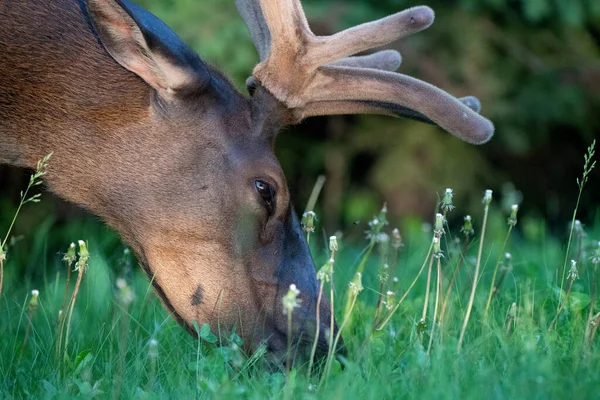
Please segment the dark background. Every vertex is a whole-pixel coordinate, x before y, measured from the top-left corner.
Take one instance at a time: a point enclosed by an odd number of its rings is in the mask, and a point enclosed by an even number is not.
[[[436,194],[448,187],[455,189],[458,218],[479,205],[484,189],[493,189],[500,205],[508,206],[522,197],[522,214],[531,218],[543,218],[551,229],[562,231],[570,219],[577,195],[576,177],[581,176],[584,154],[590,142],[600,134],[600,0],[432,0],[427,2],[436,12],[436,21],[429,29],[389,46],[400,51],[404,59],[400,72],[428,81],[457,96],[475,95],[482,101],[484,115],[496,124],[496,135],[487,145],[477,147],[466,144],[437,128],[417,122],[378,116],[345,116],[310,119],[298,126],[287,129],[278,137],[277,150],[299,210],[303,209],[317,176],[324,173],[328,178],[318,208],[323,225],[329,231],[350,226],[355,221],[367,221],[386,200],[392,216],[398,219],[409,216],[429,219],[437,200]],[[241,90],[258,57],[232,0],[142,0],[142,4],[165,21],[208,62],[223,70]],[[400,0],[310,1],[303,1],[312,29],[318,34],[329,34],[353,25],[381,17],[421,3]],[[27,172],[0,166],[0,209],[3,221],[12,215],[20,190],[27,184]],[[17,230],[25,230],[40,223],[39,216],[49,212],[55,213],[54,221],[64,221],[82,213],[45,196],[45,201],[35,210],[27,209]],[[591,223],[600,202],[599,167],[593,174],[582,198],[580,218]]]

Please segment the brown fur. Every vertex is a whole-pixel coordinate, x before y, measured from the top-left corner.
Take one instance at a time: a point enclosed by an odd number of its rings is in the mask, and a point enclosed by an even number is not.
[[[46,179],[50,190],[104,218],[131,245],[166,307],[180,323],[189,329],[191,322],[218,324],[224,329],[237,326],[250,350],[265,338],[276,352],[285,347],[286,323],[281,311],[281,297],[292,282],[300,286],[306,309],[299,311],[295,331],[300,335],[310,326],[300,322],[313,320],[316,295],[315,269],[291,206],[285,178],[273,152],[273,140],[280,127],[291,117],[287,109],[260,86],[251,100],[243,97],[216,71],[208,69],[210,85],[187,86],[180,73],[195,81],[207,80],[197,61],[182,69],[180,63],[172,64],[167,53],[154,54],[158,63],[167,64],[166,79],[174,78],[184,86],[169,91],[156,88],[151,76],[124,68],[124,60],[111,57],[95,32],[83,1],[47,0],[0,1],[0,162],[31,168],[44,155],[54,152]],[[253,185],[255,179],[267,180],[277,189],[277,209],[269,218]],[[112,0],[95,0],[94,7],[116,7]],[[110,30],[110,34],[127,35],[130,28]],[[144,37],[136,33],[137,42]]]

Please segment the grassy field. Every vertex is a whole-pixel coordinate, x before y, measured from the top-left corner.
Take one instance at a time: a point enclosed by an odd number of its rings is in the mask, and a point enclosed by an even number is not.
[[[285,398],[416,398],[504,399],[597,398],[600,394],[600,346],[593,336],[600,317],[595,287],[600,256],[600,221],[565,222],[566,234],[551,236],[543,219],[517,219],[493,199],[487,213],[485,198],[480,210],[468,210],[472,215],[474,234],[464,224],[465,209],[440,210],[448,216],[440,226],[415,220],[400,221],[402,247],[393,235],[394,221],[384,225],[385,215],[376,212],[370,227],[364,222],[339,239],[339,250],[335,252],[334,272],[338,323],[345,321],[343,334],[349,357],[333,363],[329,373],[322,373],[324,364],[318,364],[312,377],[307,375],[308,364],[297,365],[288,373],[267,368],[260,352],[249,357],[241,353],[239,337],[199,327],[202,339],[194,340],[166,314],[129,252],[107,228],[89,217],[56,226],[52,216],[38,217],[37,228],[18,240],[6,240],[3,287],[0,299],[0,399],[23,398]],[[63,259],[70,242],[85,239],[90,257],[79,262],[85,268],[72,312],[59,313],[63,303],[69,304],[79,272],[71,272],[68,297],[64,295],[68,269]],[[315,261],[322,266],[329,258],[328,240],[323,239],[318,228],[311,241]],[[355,271],[362,270],[362,287],[353,308],[347,313],[352,297],[348,282],[356,282]],[[1,220],[10,222],[14,211],[3,207]],[[25,204],[23,218],[37,206]],[[370,239],[364,239],[364,230],[371,231]],[[574,207],[578,192],[572,192]]]

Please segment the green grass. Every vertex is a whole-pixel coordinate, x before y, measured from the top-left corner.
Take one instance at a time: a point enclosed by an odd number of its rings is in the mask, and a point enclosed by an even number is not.
[[[369,225],[368,240],[363,239],[363,228],[353,227],[335,253],[335,309],[349,355],[324,367],[323,360],[315,366],[316,375],[309,376],[307,363],[297,362],[288,374],[268,364],[262,351],[248,357],[241,352],[242,342],[236,334],[196,325],[200,340],[193,339],[165,312],[142,273],[136,268],[134,258],[114,234],[89,217],[56,226],[52,214],[40,218],[35,232],[28,232],[18,240],[6,239],[4,289],[0,297],[0,399],[23,398],[285,398],[416,398],[505,399],[597,398],[600,385],[600,345],[586,331],[594,314],[600,323],[600,301],[593,294],[600,261],[600,220],[590,221],[585,232],[575,222],[576,208],[570,230],[559,238],[549,234],[544,220],[524,218],[516,222],[516,209],[509,217],[492,203],[489,209],[473,210],[475,234],[468,243],[456,220],[461,221],[459,210],[448,211],[449,225],[438,216],[434,227],[410,218],[400,224],[405,244],[397,254],[382,237],[394,227],[381,212]],[[72,315],[65,310],[67,332],[59,333],[59,311],[63,302],[67,272],[62,252],[79,239],[86,239],[91,254]],[[380,291],[395,290],[395,313],[379,331],[372,328],[388,320],[384,306],[375,320]],[[330,259],[326,243],[315,234],[310,243],[318,266]],[[450,294],[443,324],[439,324],[439,309],[457,265],[460,269]],[[381,280],[383,263],[390,263],[398,282]],[[0,224],[12,225],[14,212],[1,207]],[[563,260],[575,260],[579,279],[569,280],[575,271]],[[354,288],[364,286],[357,299],[348,293],[351,280]],[[490,299],[490,287],[502,280],[500,290]],[[442,280],[441,291],[437,290],[438,258]],[[480,242],[482,225],[486,225],[485,242]],[[472,297],[473,278],[480,284]],[[362,272],[362,286],[357,279],[357,271]],[[57,348],[58,337],[63,338],[62,348]],[[584,186],[579,180],[579,198]],[[70,287],[77,281],[73,272]]]
[[[379,284],[377,273],[381,261],[377,244],[364,269],[364,290],[359,296],[351,323],[343,334],[350,353],[343,371],[335,364],[325,386],[306,376],[306,365],[300,365],[287,376],[266,368],[259,357],[248,359],[240,353],[237,338],[215,333],[223,348],[212,347],[210,337],[196,342],[167,315],[130,255],[124,254],[122,244],[97,223],[89,222],[78,228],[68,225],[50,231],[59,236],[86,232],[91,256],[73,317],[71,337],[66,358],[55,356],[57,314],[62,301],[66,271],[57,248],[37,245],[35,254],[22,254],[31,243],[52,242],[46,229],[27,235],[14,250],[9,248],[6,269],[5,290],[0,303],[0,398],[51,398],[99,396],[103,398],[182,398],[205,397],[234,398],[483,398],[594,398],[600,385],[598,343],[586,351],[584,337],[592,275],[590,239],[600,237],[599,228],[588,229],[579,266],[580,279],[575,282],[570,301],[560,315],[555,331],[546,331],[558,305],[557,267],[562,264],[566,243],[546,235],[543,221],[519,221],[523,228],[512,235],[506,249],[512,253],[512,271],[507,275],[499,295],[494,297],[487,317],[483,317],[490,281],[506,231],[505,215],[492,208],[482,259],[482,275],[462,350],[457,356],[456,347],[465,312],[478,245],[477,239],[470,245],[450,303],[442,336],[436,331],[431,352],[427,354],[434,301],[430,299],[425,332],[416,331],[423,307],[426,273],[420,279],[387,326],[364,343],[371,329]],[[419,223],[409,221],[402,225],[406,244],[399,257],[397,272],[401,294],[414,278],[428,250],[432,233],[423,231]],[[336,255],[336,303],[345,302],[347,285],[360,263],[363,244],[357,239],[354,245],[343,241]],[[460,256],[460,245],[453,240],[462,236],[456,228],[442,242],[445,285]],[[32,288],[40,291],[39,304],[33,315],[30,338],[22,350],[29,317],[28,296]],[[24,280],[16,279],[20,261],[37,257],[40,266]],[[114,281],[123,276],[136,297],[127,305]],[[323,244],[314,239],[313,250],[318,263],[328,258]],[[507,313],[513,301],[517,304],[515,318],[507,335]],[[572,256],[576,255],[579,243],[574,240]],[[151,339],[157,340],[157,351],[148,343]],[[337,307],[338,320],[342,317],[343,307]]]

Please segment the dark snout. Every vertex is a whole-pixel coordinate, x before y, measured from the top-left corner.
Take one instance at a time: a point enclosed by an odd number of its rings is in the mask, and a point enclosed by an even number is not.
[[[338,332],[337,323],[333,319],[333,333],[331,329],[332,314],[330,304],[328,300],[329,292],[326,286],[319,302],[319,283],[316,278],[316,270],[304,234],[295,214],[292,210],[290,217],[287,221],[283,246],[284,255],[279,270],[278,283],[278,299],[282,299],[293,283],[299,291],[299,307],[292,312],[292,340],[296,348],[296,356],[301,357],[309,354],[316,339],[317,346],[316,351],[317,356],[324,356],[328,354],[330,340],[334,341]],[[283,314],[283,308],[279,307],[280,311],[275,319],[278,330],[288,335],[287,316]],[[342,354],[346,352],[341,336],[338,341],[336,351]]]

